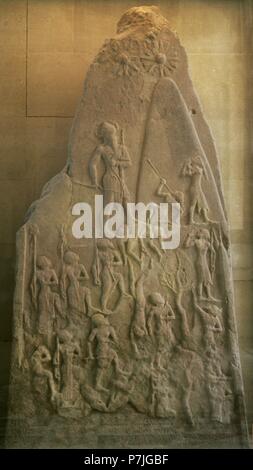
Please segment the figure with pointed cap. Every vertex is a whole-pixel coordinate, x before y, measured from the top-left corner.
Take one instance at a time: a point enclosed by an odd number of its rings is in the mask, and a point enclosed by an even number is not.
[[[93,153],[89,163],[89,171],[91,180],[94,185],[103,192],[105,206],[109,203],[121,203],[126,209],[126,205],[129,200],[129,192],[125,181],[124,172],[131,164],[129,153],[123,141],[123,132],[119,127],[117,123],[111,122],[102,122],[98,127],[97,132],[97,136],[100,142]],[[99,183],[98,174],[100,169],[101,172],[101,165],[103,169],[102,181]]]

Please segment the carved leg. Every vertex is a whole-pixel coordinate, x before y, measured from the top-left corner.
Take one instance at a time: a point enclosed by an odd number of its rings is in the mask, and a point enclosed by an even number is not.
[[[104,374],[104,368],[98,367],[96,377],[96,388],[99,392],[100,391],[108,392],[109,390],[102,385],[102,382]]]
[[[97,269],[96,263],[94,262],[91,269],[92,270],[92,274],[94,282],[95,285],[98,286],[100,285],[100,282]]]
[[[84,295],[84,302],[86,309],[86,310],[88,317],[90,317],[95,313],[100,313],[109,314],[112,313],[104,310],[104,311],[92,305],[91,293],[89,288],[85,288]]]
[[[152,240],[149,240],[149,244],[148,242],[149,247],[153,252],[157,254],[159,261],[161,261],[162,255],[162,254],[155,244]]]
[[[131,250],[128,251],[128,256],[130,257],[134,260],[141,266],[141,259],[137,257],[137,255]]]
[[[89,317],[90,315],[91,317],[93,308],[92,305],[90,289],[86,288],[84,290],[84,304],[86,308],[86,311]]]
[[[103,203],[104,201],[104,207],[108,204],[112,202],[115,202],[114,192],[110,190],[104,190],[104,195],[103,193],[104,198]]]
[[[141,355],[138,348],[135,340],[135,336],[133,331],[132,330],[131,328],[130,335],[130,339],[132,347],[134,351],[136,357],[139,358],[141,357]]]
[[[209,300],[215,302],[220,302],[220,300],[215,298],[215,297],[212,296],[211,291],[211,286],[208,284],[205,286],[207,294],[207,299],[205,300]]]
[[[185,413],[186,418],[189,424],[193,426],[195,425],[190,405],[190,398],[192,389],[193,381],[191,377],[190,368],[190,364],[188,370],[186,370],[186,380],[185,389],[183,389],[183,405]]]
[[[155,360],[154,362],[158,370],[163,371],[167,370],[163,367],[162,367],[161,363],[162,357],[162,352],[157,352],[156,355]]]
[[[217,400],[212,399],[211,402],[211,417],[212,421],[218,422],[221,423],[223,422],[222,411],[222,402],[218,401],[222,398],[221,397],[217,397]]]
[[[122,294],[122,296],[128,297],[132,297],[131,295],[126,292],[125,284],[123,276],[119,273],[117,273],[117,284],[121,294]]]
[[[149,410],[151,416],[154,417],[156,416],[156,410],[157,406],[155,405],[157,405],[156,400],[156,393],[153,392],[151,395],[151,402]]]
[[[120,252],[122,257],[123,263],[126,267],[127,263],[127,255],[126,251],[125,242],[124,240],[120,240],[119,238],[118,243],[119,250]]]
[[[106,277],[107,278],[103,278],[102,286],[101,301],[102,308],[103,310],[107,310],[107,304],[113,287],[112,282],[110,278]]]
[[[128,269],[129,285],[129,289],[131,294],[134,299],[135,297],[135,277],[133,268],[132,264],[129,259],[128,262]]]
[[[184,400],[183,398],[184,409],[186,418],[188,422],[191,426],[193,426],[195,425],[194,420],[193,418],[191,409],[187,398],[185,398]]]
[[[177,297],[176,304],[181,317],[181,326],[182,332],[184,336],[189,336],[190,334],[186,312],[181,302],[182,296],[182,292],[179,292],[178,296]]]
[[[115,368],[116,373],[119,373],[125,376],[128,376],[129,374],[129,373],[122,370],[120,366],[118,357],[116,352],[114,352],[113,359],[113,361]]]
[[[197,287],[197,288],[199,299],[203,299],[203,284],[204,283],[200,282]]]
[[[56,390],[54,381],[53,376],[53,374],[49,371],[45,370],[42,375],[43,375],[48,378],[48,383],[50,391],[51,397],[50,396],[51,402],[54,402],[56,397]]]
[[[190,206],[189,213],[189,222],[190,224],[194,224],[194,218],[195,208],[195,204],[194,204]]]

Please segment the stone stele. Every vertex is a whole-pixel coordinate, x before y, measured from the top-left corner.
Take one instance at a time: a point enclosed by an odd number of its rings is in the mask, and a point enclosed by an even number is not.
[[[68,161],[64,169],[44,186],[40,199],[33,203],[17,236],[17,260],[12,359],[9,397],[9,413],[6,442],[8,448],[192,448],[247,447],[247,428],[234,308],[227,218],[224,204],[219,167],[214,142],[189,76],[186,54],[176,34],[156,7],[136,7],[127,11],[118,22],[116,35],[105,42],[88,70],[84,85],[83,95],[74,120],[70,137]],[[104,202],[179,202],[181,206],[181,240],[178,249],[163,250],[160,238],[76,239],[72,234],[74,204],[84,201],[94,207],[94,195],[104,195]]]

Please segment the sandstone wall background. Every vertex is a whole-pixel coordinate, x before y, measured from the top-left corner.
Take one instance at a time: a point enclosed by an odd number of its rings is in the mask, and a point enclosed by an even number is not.
[[[195,88],[200,97],[205,115],[214,135],[220,159],[231,232],[236,309],[240,347],[250,430],[253,422],[253,203],[253,0],[81,0],[0,0],[0,238],[0,416],[4,417],[6,410],[8,376],[10,355],[15,262],[15,234],[22,223],[25,213],[32,201],[38,197],[44,184],[64,166],[67,156],[68,136],[73,116],[82,91],[83,81],[89,64],[106,37],[110,37],[115,29],[116,21],[127,8],[143,4],[160,6],[162,12],[170,21],[172,29],[176,30],[188,54],[190,70]],[[0,432],[2,438],[4,431],[5,421],[2,417]]]

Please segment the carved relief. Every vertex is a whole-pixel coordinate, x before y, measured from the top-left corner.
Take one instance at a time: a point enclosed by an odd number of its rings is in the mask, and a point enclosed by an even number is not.
[[[175,191],[170,188],[165,178],[162,177],[159,171],[151,159],[147,159],[146,161],[149,166],[154,174],[159,178],[160,182],[158,187],[156,193],[157,196],[162,199],[162,202],[169,203],[176,202],[180,204],[181,213],[185,212],[184,211],[184,194],[180,191]]]
[[[166,303],[165,299],[161,295],[160,293],[156,292],[150,295],[149,300],[151,306],[148,317],[147,324],[148,331],[150,335],[155,341],[155,348],[156,352],[154,361],[154,365],[158,370],[163,369],[162,362],[164,354],[167,350],[171,350],[175,343],[175,339],[171,327],[171,321],[175,319],[175,314],[172,309],[170,305]]]
[[[58,408],[75,406],[78,399],[78,395],[75,391],[75,368],[78,374],[79,373],[81,354],[81,350],[78,342],[73,339],[73,334],[66,330],[62,330],[56,336],[56,346],[53,363],[54,363],[54,374],[57,380],[59,389],[58,398]],[[78,388],[79,385],[77,380]],[[77,379],[79,379],[78,375]]]
[[[58,286],[58,281],[57,276],[50,260],[45,256],[39,256],[37,260],[36,279],[36,284],[38,284],[37,305],[37,311],[38,315],[37,324],[38,333],[42,335],[46,335],[48,338],[48,335],[52,334],[53,326],[56,319],[56,310],[60,311],[60,307],[59,298],[57,294],[53,289]]]
[[[170,75],[176,67],[178,59],[177,54],[175,50],[168,41],[159,40],[154,33],[150,33],[150,35],[146,39],[144,43],[144,54],[140,56],[141,60],[148,72],[157,76],[161,77]]]
[[[37,377],[40,378],[45,379],[46,383],[48,387],[50,400],[52,404],[56,404],[55,403],[57,392],[54,381],[53,374],[51,370],[52,366],[52,359],[49,350],[44,346],[40,345],[33,354],[31,358],[31,366],[36,378]]]
[[[211,295],[211,289],[213,285],[211,270],[214,271],[213,245],[211,243],[211,239],[210,232],[207,228],[198,227],[200,228],[193,229],[189,232],[186,238],[185,243],[186,248],[194,247],[196,252],[196,257],[195,266],[197,277],[197,289],[199,298],[202,300],[219,301]],[[211,268],[210,265],[210,254],[211,256]]]
[[[83,264],[80,263],[79,255],[72,251],[66,251],[63,258],[64,263],[61,284],[61,292],[64,299],[66,298],[69,315],[69,320],[74,322],[78,320],[78,317],[85,315],[91,315],[92,310],[90,289],[84,285],[84,282],[90,278]]]
[[[118,341],[114,328],[109,324],[109,320],[101,314],[95,314],[92,318],[92,330],[88,340],[88,344],[89,358],[96,360],[95,387],[97,391],[109,392],[104,383],[105,374],[111,366],[114,366],[116,377],[118,373],[125,375],[124,371],[121,369],[117,353],[112,346],[110,340],[112,340],[116,345]],[[93,344],[95,341],[95,346],[93,350]]]
[[[140,47],[141,47],[139,42],[137,39],[129,38],[124,38],[120,40],[113,39],[106,40],[103,46],[97,55],[95,63],[101,64],[105,64],[109,62],[112,66],[112,70],[115,75],[121,77],[130,77],[136,73],[140,71],[140,63],[139,59]]]
[[[141,339],[148,334],[147,326],[146,321],[146,300],[144,292],[144,280],[147,275],[147,272],[142,272],[139,276],[135,283],[135,305],[134,312],[130,328],[130,334],[131,344],[136,357],[141,357],[142,355],[139,349],[138,344]]]
[[[111,241],[107,239],[97,240],[96,245],[96,251],[93,269],[94,280],[96,284],[101,286],[101,302],[102,310],[105,312],[112,310],[108,306],[109,300],[113,291],[117,288],[119,295],[117,303],[113,308],[114,310],[121,298],[121,297],[130,298],[130,294],[127,292],[125,282],[122,274],[114,269],[117,267],[122,266],[122,259]]]
[[[124,143],[123,130],[119,128],[118,123],[104,122],[98,126],[97,132],[97,136],[100,143],[96,148],[90,160],[89,167],[91,182],[103,193],[105,205],[111,202],[120,202],[124,207],[130,198],[129,191],[125,182],[125,177],[124,172],[131,164],[130,156]],[[102,179],[100,182],[98,178],[98,170],[102,162],[104,169]]]
[[[203,178],[207,179],[207,174],[201,157],[198,155],[191,158],[185,162],[182,168],[182,176],[189,177],[190,181],[189,186],[189,223],[194,225],[196,215],[199,215],[200,221],[209,222],[208,213],[209,209],[208,205],[202,186],[203,182]]]
[[[191,447],[217,441],[240,444],[238,436],[245,436],[242,385],[229,272],[227,225],[224,213],[213,145],[189,80],[185,55],[179,41],[155,7],[131,8],[120,20],[115,38],[106,41],[89,71],[83,98],[72,130],[68,164],[64,170],[47,185],[40,200],[36,202],[18,242],[18,263],[14,321],[14,349],[11,379],[15,390],[22,390],[22,407],[12,396],[12,411],[15,416],[25,416],[32,422],[27,440],[29,445],[32,436],[37,445],[36,436],[59,435],[59,445],[105,447],[108,439],[110,446],[127,446],[127,437],[140,438],[141,447],[182,447],[182,441]],[[73,205],[82,200],[92,205],[96,194],[103,194],[105,205],[111,202],[121,203],[125,210],[127,202],[178,202],[181,207],[181,242],[176,250],[164,249],[160,238],[152,238],[147,220],[147,237],[77,240],[72,235]],[[188,111],[193,102],[198,110],[198,120],[194,121]],[[123,95],[129,102],[121,111],[118,104]],[[205,148],[206,160],[201,156],[201,148]],[[137,117],[133,121],[133,107]],[[94,122],[96,129],[94,145]],[[209,219],[210,212],[215,222]]]
[[[202,307],[198,305],[195,291],[193,289],[194,306],[200,317],[202,322],[203,328],[203,340],[205,349],[207,352],[210,348],[216,350],[217,346],[216,336],[224,331],[221,323],[222,313],[222,309],[213,304]]]
[[[143,40],[129,37],[124,37],[119,40],[116,39],[106,40],[103,46],[96,57],[95,64],[111,64],[113,73],[117,76],[130,78],[137,73],[150,73],[157,78],[172,74],[176,68],[179,60],[177,48],[172,42],[166,38],[166,27],[160,30],[156,29],[152,29],[148,32]]]
[[[227,406],[232,397],[231,382],[231,378],[226,376],[221,370],[220,367],[218,369],[209,364],[207,375],[208,383],[207,387],[209,399],[211,420],[217,422],[221,423],[225,422],[229,423],[231,418],[228,407]]]
[[[161,418],[174,418],[176,415],[176,411],[170,407],[170,392],[166,383],[165,378],[161,376],[154,366],[152,366],[151,371],[150,377],[151,397],[150,407],[149,411],[151,416]]]
[[[129,41],[123,40],[121,41],[111,40],[110,43],[111,54],[116,65],[114,69],[114,73],[118,76],[125,76],[130,77],[135,73],[139,72],[140,68],[138,62],[138,57],[133,55],[136,43],[133,41]]]

